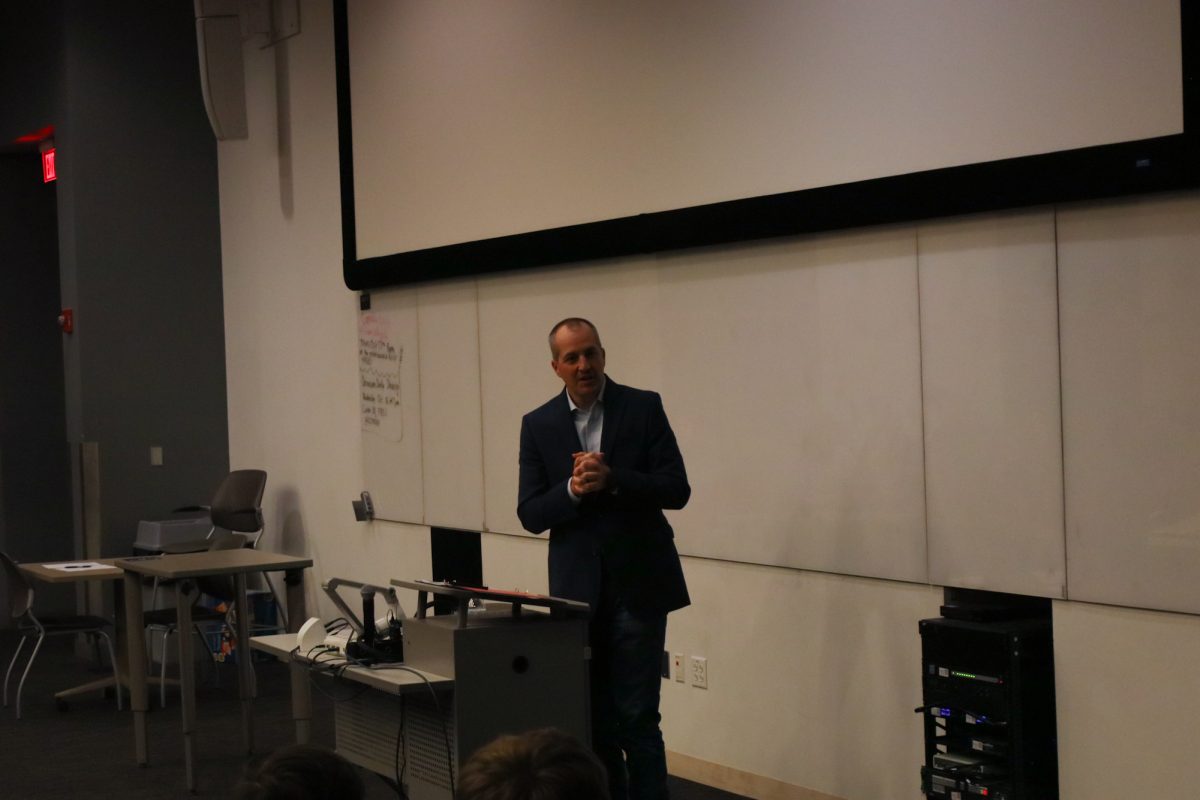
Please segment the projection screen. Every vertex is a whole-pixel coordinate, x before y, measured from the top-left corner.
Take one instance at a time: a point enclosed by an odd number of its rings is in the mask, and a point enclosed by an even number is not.
[[[1012,0],[1001,3],[969,0],[561,0],[336,0],[346,278],[353,288],[993,208],[1186,186],[1194,180],[1185,128],[1185,84],[1192,25],[1187,0]]]

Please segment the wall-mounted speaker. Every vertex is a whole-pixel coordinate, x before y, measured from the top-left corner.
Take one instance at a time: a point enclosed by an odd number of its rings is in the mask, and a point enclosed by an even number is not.
[[[248,132],[242,48],[242,35],[238,0],[194,0],[201,85],[205,106],[214,134],[218,140],[247,138]]]

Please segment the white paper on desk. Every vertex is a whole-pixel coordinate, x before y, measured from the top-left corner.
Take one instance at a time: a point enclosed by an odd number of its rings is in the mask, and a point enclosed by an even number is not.
[[[58,570],[66,572],[78,572],[91,571],[111,568],[111,566],[95,562],[66,562],[68,563],[50,564],[43,565],[45,568]]]

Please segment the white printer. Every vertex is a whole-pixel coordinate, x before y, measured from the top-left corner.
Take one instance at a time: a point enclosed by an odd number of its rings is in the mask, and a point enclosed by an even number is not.
[[[138,523],[137,534],[133,544],[134,554],[149,554],[160,553],[167,547],[188,542],[199,542],[208,538],[214,527],[207,511],[201,509],[194,512],[180,513],[168,519],[156,520],[143,520]]]

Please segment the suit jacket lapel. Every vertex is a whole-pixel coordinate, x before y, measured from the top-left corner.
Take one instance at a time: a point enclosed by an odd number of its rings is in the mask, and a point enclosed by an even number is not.
[[[625,393],[623,387],[608,377],[604,395],[604,418],[601,436],[601,450],[605,455],[605,462],[611,465],[612,450],[617,437],[617,432],[620,425],[625,408]]]
[[[578,431],[575,426],[575,420],[569,404],[567,392],[564,388],[555,405],[556,427],[562,438],[562,443],[565,447],[568,455],[581,450]]]

